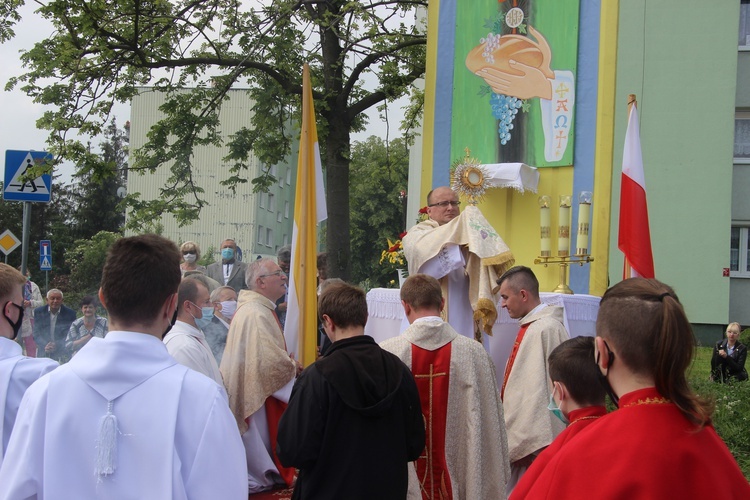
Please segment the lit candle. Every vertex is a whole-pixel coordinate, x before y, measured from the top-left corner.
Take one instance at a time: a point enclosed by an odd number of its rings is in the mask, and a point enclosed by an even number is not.
[[[551,221],[550,208],[551,200],[549,196],[543,195],[538,198],[540,209],[540,219],[541,241],[541,251],[540,256],[545,257],[551,256]]]
[[[558,256],[564,257],[569,255],[570,239],[570,227],[571,205],[571,195],[560,195],[559,200],[558,235]]]
[[[588,255],[588,239],[589,233],[592,198],[592,193],[587,191],[582,191],[579,196],[578,227],[576,245],[576,255]]]

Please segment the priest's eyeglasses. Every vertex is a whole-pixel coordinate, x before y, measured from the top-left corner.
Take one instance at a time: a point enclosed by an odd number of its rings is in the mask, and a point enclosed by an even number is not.
[[[440,202],[427,205],[430,207],[433,207],[437,206],[443,208],[447,208],[449,205],[453,207],[459,207],[461,203],[460,201],[444,201]]]
[[[287,275],[284,271],[280,270],[277,271],[272,273],[260,275],[259,278],[274,276],[286,277]]]

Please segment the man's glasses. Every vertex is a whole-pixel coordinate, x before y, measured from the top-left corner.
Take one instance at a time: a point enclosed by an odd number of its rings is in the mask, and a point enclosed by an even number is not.
[[[461,203],[460,201],[444,201],[436,203],[427,205],[430,207],[434,207],[437,206],[443,208],[447,208],[449,205],[453,207],[459,207]]]
[[[259,278],[267,277],[272,276],[278,276],[285,277],[287,276],[285,272],[281,270],[279,270],[277,271],[272,273],[260,275]]]

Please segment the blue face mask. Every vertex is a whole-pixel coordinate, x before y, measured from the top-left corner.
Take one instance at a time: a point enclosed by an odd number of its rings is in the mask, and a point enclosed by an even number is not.
[[[557,404],[554,399],[554,389],[553,392],[550,396],[550,400],[549,404],[547,408],[562,422],[566,425],[568,425],[569,421],[564,415],[562,411]]]
[[[225,248],[221,250],[221,253],[222,259],[226,260],[230,260],[234,258],[234,249],[230,248]]]
[[[214,314],[214,307],[201,307],[202,315],[200,318],[196,318],[193,316],[197,327],[201,330],[210,324],[213,318]]]

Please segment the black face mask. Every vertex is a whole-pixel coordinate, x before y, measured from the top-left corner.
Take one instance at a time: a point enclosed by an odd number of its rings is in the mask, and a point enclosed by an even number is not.
[[[607,349],[609,362],[607,370],[607,374],[602,374],[601,371],[599,372],[600,378],[600,382],[609,396],[611,400],[615,407],[619,408],[619,398],[614,392],[608,380],[607,375],[610,368],[613,362],[615,357],[614,353],[610,351],[608,344],[604,340],[604,344]],[[597,350],[596,361],[597,365],[599,364],[600,354]]]
[[[22,325],[24,314],[24,308],[18,305],[11,301],[8,301],[3,307],[3,315],[13,329],[14,334],[13,335],[12,340],[16,339]],[[5,309],[9,303],[17,308],[19,312],[19,316],[17,321],[13,322],[5,313]]]

